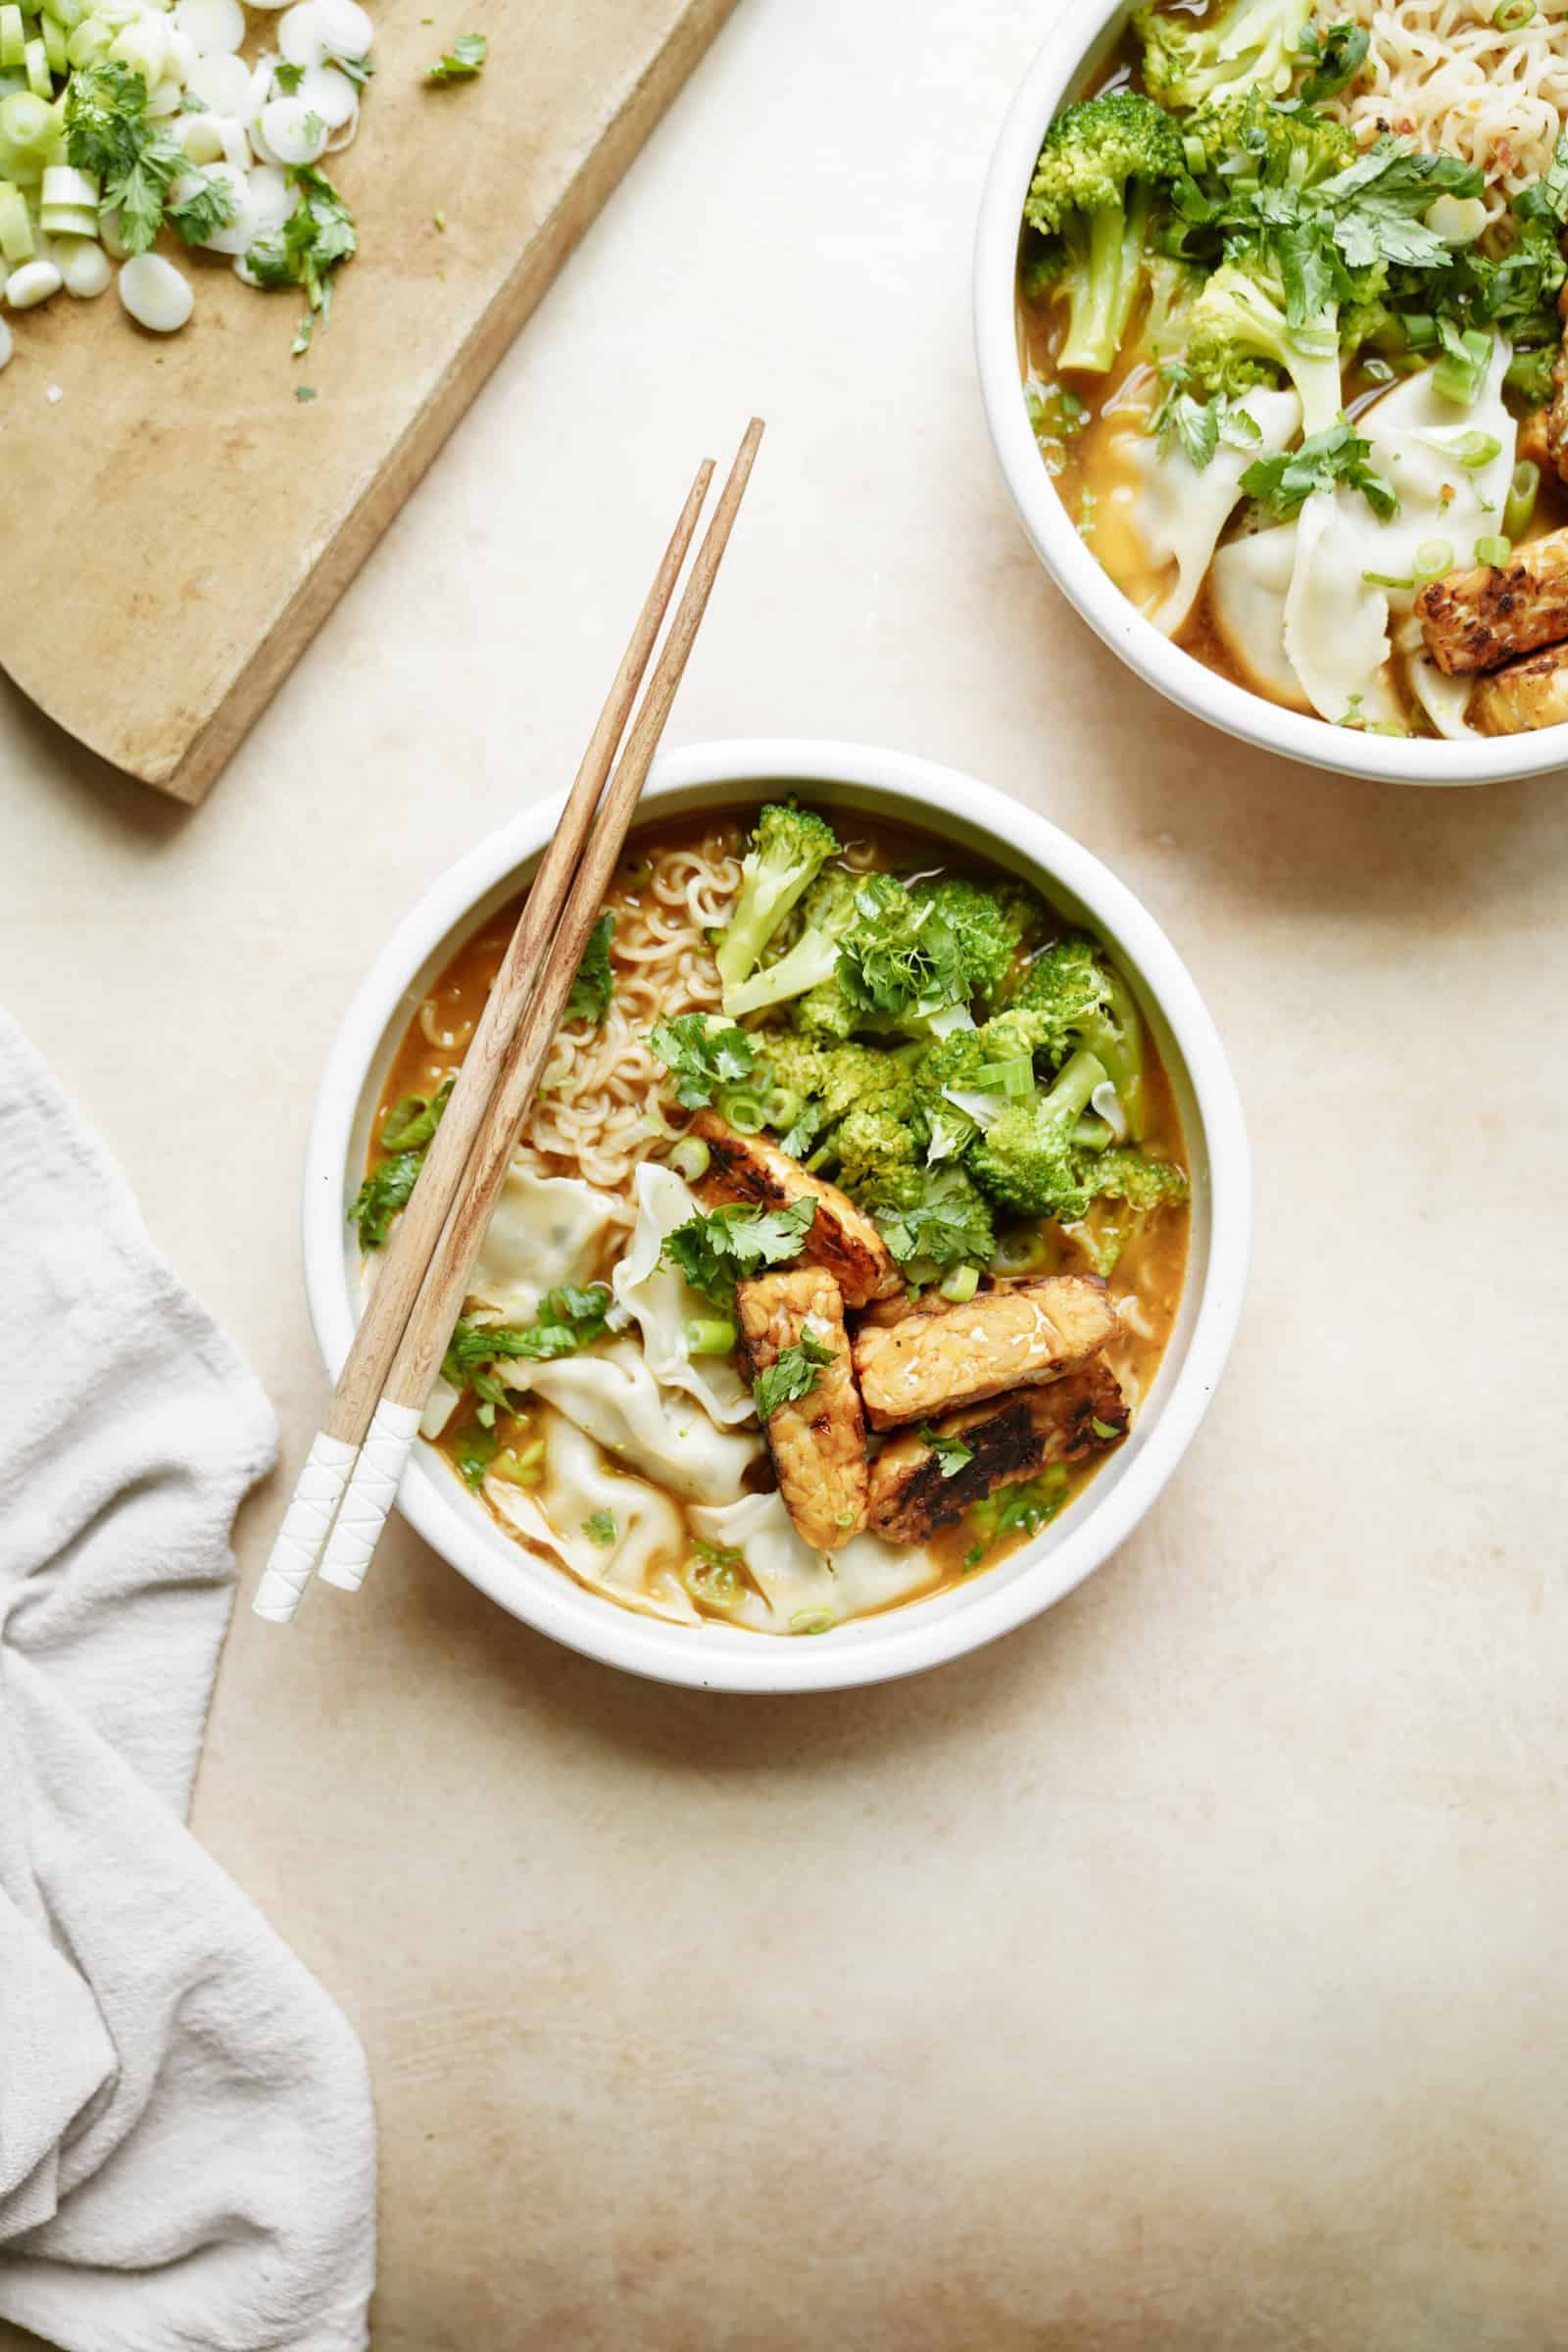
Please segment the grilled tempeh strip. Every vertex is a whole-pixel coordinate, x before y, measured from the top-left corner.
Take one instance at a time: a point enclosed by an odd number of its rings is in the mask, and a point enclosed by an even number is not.
[[[1546,648],[1513,662],[1480,681],[1469,705],[1469,719],[1484,735],[1500,736],[1568,723],[1568,644]]]
[[[878,1431],[933,1416],[1022,1386],[1055,1380],[1100,1349],[1117,1325],[1104,1281],[1094,1275],[1046,1276],[999,1286],[941,1313],[913,1313],[895,1323],[863,1325],[855,1338],[855,1362],[869,1424]]]
[[[1423,588],[1414,602],[1428,647],[1439,668],[1450,676],[1492,670],[1540,647],[1568,639],[1568,528],[1523,545],[1509,564],[1454,571]]]
[[[959,1519],[967,1508],[1000,1486],[1032,1477],[1053,1463],[1081,1458],[1113,1443],[1127,1428],[1128,1413],[1116,1376],[1102,1356],[1095,1356],[1079,1370],[1056,1381],[994,1399],[936,1424],[933,1435],[963,1438],[974,1457],[951,1476],[944,1477],[938,1455],[922,1435],[911,1432],[894,1439],[877,1457],[871,1468],[868,1520],[871,1531],[888,1542],[922,1545],[935,1531]]]
[[[858,1306],[900,1289],[902,1279],[892,1255],[873,1223],[838,1187],[810,1175],[768,1139],[739,1136],[715,1113],[705,1109],[693,1122],[689,1132],[710,1149],[710,1168],[694,1188],[706,1207],[733,1201],[780,1208],[809,1195],[818,1203],[804,1255],[833,1274],[849,1306]]]
[[[754,1379],[808,1330],[813,1340],[835,1350],[833,1361],[819,1369],[813,1388],[800,1400],[778,1406],[764,1426],[782,1495],[802,1540],[822,1553],[839,1547],[864,1528],[868,1484],[866,1434],[859,1396],[855,1382],[841,1292],[833,1277],[822,1269],[804,1266],[739,1283],[737,1302],[743,1344]]]

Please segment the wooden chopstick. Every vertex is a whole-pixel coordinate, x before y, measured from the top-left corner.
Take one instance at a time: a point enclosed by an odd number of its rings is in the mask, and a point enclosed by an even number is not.
[[[273,1622],[289,1622],[316,1565],[394,1358],[526,1008],[534,977],[553,938],[602,793],[680,574],[715,468],[711,460],[704,460],[683,506],[567,798],[560,822],[530,891],[410,1200],[394,1231],[323,1421],[311,1447],[253,1602],[256,1613]]]
[[[752,418],[693,566],[649,687],[592,830],[552,949],[521,1020],[460,1191],[435,1248],[337,1515],[320,1571],[322,1581],[352,1592],[360,1588],[392,1503],[428,1396],[466,1296],[468,1282],[587,940],[609,885],[709,600],[764,428]]]

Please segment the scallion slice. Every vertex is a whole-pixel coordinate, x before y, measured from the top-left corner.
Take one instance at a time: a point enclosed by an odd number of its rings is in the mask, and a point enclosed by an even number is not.
[[[976,1071],[974,1083],[978,1091],[997,1092],[1013,1099],[1027,1097],[1034,1089],[1033,1058],[1026,1054],[985,1065]]]
[[[727,1318],[696,1319],[686,1326],[684,1335],[687,1353],[691,1357],[728,1355],[739,1343],[735,1324]]]
[[[1363,570],[1361,576],[1364,583],[1391,591],[1412,591],[1417,583],[1412,576],[1386,575],[1370,570]]]
[[[669,1153],[669,1163],[674,1170],[689,1182],[695,1182],[707,1173],[710,1160],[710,1149],[700,1137],[684,1136],[676,1143]]]
[[[1515,544],[1521,539],[1533,519],[1541,483],[1541,470],[1537,462],[1526,460],[1517,465],[1513,473],[1503,518],[1503,530]]]
[[[1538,13],[1537,0],[1499,0],[1494,11],[1492,21],[1494,27],[1505,33],[1517,32],[1527,27],[1535,19]]]
[[[1454,453],[1458,456],[1461,466],[1468,469],[1477,470],[1487,466],[1500,454],[1502,443],[1494,436],[1474,429],[1462,435],[1454,445]]]
[[[1478,538],[1474,545],[1474,561],[1476,564],[1496,567],[1506,564],[1511,557],[1511,543],[1507,537],[1495,534],[1488,534]]]
[[[946,1274],[938,1287],[940,1296],[952,1303],[966,1303],[976,1296],[979,1283],[978,1269],[971,1265],[958,1265]]]
[[[1416,584],[1421,585],[1443,577],[1454,568],[1454,551],[1450,542],[1441,539],[1431,539],[1420,544],[1414,552],[1413,564]]]

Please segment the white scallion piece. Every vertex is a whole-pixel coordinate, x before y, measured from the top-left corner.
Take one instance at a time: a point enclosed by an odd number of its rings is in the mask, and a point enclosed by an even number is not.
[[[256,232],[251,241],[282,225],[294,209],[294,193],[282,170],[277,166],[265,165],[254,168],[247,177],[246,202]]]
[[[50,260],[32,259],[11,272],[5,283],[5,299],[14,310],[31,308],[48,300],[61,289],[64,281],[59,268]]]
[[[149,119],[165,119],[179,113],[182,104],[183,88],[178,79],[172,75],[161,80],[148,99],[146,112]]]
[[[174,78],[183,86],[187,85],[190,69],[196,61],[199,53],[196,43],[176,24],[170,34],[170,61],[167,77]]]
[[[359,126],[360,110],[357,104],[353,113],[346,122],[333,130],[327,141],[325,152],[330,155],[338,152],[352,144]]]
[[[329,64],[304,68],[296,94],[302,103],[320,118],[330,130],[337,130],[350,122],[358,109],[358,93],[351,79]]]
[[[40,195],[40,204],[96,209],[99,196],[99,181],[96,174],[78,171],[69,166],[54,165],[46,168],[43,174]]]
[[[369,16],[357,0],[315,0],[316,9],[322,27],[329,56],[357,62],[368,54],[372,44],[374,27]]]
[[[1119,1145],[1128,1142],[1130,1130],[1125,1111],[1113,1083],[1107,1080],[1094,1088],[1091,1097],[1091,1105],[1094,1111],[1110,1126],[1115,1142]]]
[[[207,55],[237,52],[243,43],[246,28],[243,9],[237,0],[176,0],[173,14],[175,25],[191,40],[198,52]]]
[[[230,116],[215,118],[224,162],[238,172],[248,173],[252,166],[253,156],[247,129],[239,118]]]
[[[121,63],[139,74],[154,95],[171,63],[171,25],[168,19],[152,10],[122,27],[110,45],[109,61]]]
[[[187,88],[214,114],[248,120],[254,111],[252,71],[242,60],[230,54],[198,56],[187,76]]]
[[[284,97],[272,100],[263,109],[260,126],[270,158],[288,167],[314,164],[325,149],[328,125],[298,97]]]
[[[283,57],[289,64],[304,67],[323,63],[329,52],[324,25],[316,0],[300,0],[300,4],[289,8],[279,19],[277,29],[278,45]]]
[[[223,145],[218,119],[209,113],[182,117],[174,135],[182,151],[191,162],[199,167],[217,163],[223,156]]]
[[[248,124],[259,118],[261,110],[273,94],[273,76],[280,60],[276,52],[267,52],[255,63],[250,72],[251,86],[248,109],[239,109]]]
[[[10,327],[4,320],[0,318],[0,369],[4,368],[13,356],[14,341]]]
[[[121,301],[131,318],[150,331],[172,333],[183,326],[191,316],[194,300],[191,284],[167,259],[150,251],[133,256],[123,264],[118,276]]]
[[[65,290],[76,299],[95,299],[107,290],[113,275],[112,264],[101,246],[93,238],[63,238],[55,245],[55,263],[61,273]]]
[[[106,251],[113,261],[120,262],[129,258],[129,250],[123,242],[120,232],[120,213],[118,209],[111,209],[100,214],[99,222],[99,235]]]

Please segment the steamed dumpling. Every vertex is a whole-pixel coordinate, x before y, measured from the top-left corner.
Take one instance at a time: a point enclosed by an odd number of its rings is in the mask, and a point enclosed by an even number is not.
[[[597,1276],[610,1244],[625,1223],[621,1203],[577,1179],[545,1178],[514,1166],[491,1218],[469,1285],[469,1299],[496,1312],[498,1319],[525,1323],[533,1320],[545,1292],[561,1286],[584,1286]]]
[[[1209,605],[1217,630],[1252,689],[1283,705],[1304,710],[1310,708],[1284,647],[1285,607],[1297,561],[1298,533],[1294,523],[1241,537],[1218,550],[1209,577]]]
[[[637,1342],[625,1338],[601,1350],[537,1364],[510,1363],[500,1367],[504,1380],[540,1396],[612,1453],[641,1469],[686,1499],[710,1505],[733,1501],[742,1494],[746,1473],[763,1454],[761,1434],[720,1432],[693,1399],[660,1389]]]
[[[530,1491],[492,1475],[484,1481],[484,1494],[501,1517],[526,1539],[561,1560],[584,1583],[608,1589],[620,1602],[662,1618],[694,1625],[700,1618],[680,1579],[689,1546],[680,1512],[665,1494],[612,1465],[589,1436],[554,1412],[545,1417],[546,1453],[541,1486]]]
[[[1342,720],[1352,707],[1367,721],[1396,720],[1402,715],[1391,682],[1390,621],[1410,612],[1414,588],[1385,588],[1378,580],[1411,578],[1417,550],[1430,541],[1446,543],[1457,565],[1471,563],[1476,540],[1498,532],[1515,461],[1517,428],[1504,404],[1502,386],[1512,348],[1496,335],[1487,376],[1474,408],[1460,410],[1439,393],[1430,368],[1385,394],[1357,418],[1357,429],[1370,445],[1369,464],[1390,481],[1401,501],[1396,518],[1382,522],[1359,491],[1318,492],[1304,503],[1298,526],[1298,562],[1286,610],[1286,651],[1317,712],[1330,720]],[[1462,456],[1494,441],[1496,451],[1480,466],[1465,466]]]
[[[1211,563],[1220,534],[1242,497],[1241,478],[1259,456],[1286,449],[1301,428],[1301,404],[1295,390],[1259,390],[1250,393],[1241,405],[1259,426],[1261,441],[1244,450],[1221,445],[1205,468],[1196,469],[1177,442],[1164,446],[1152,435],[1138,443],[1138,457],[1142,479],[1135,510],[1136,524],[1151,564],[1176,566],[1176,579],[1149,615],[1165,634],[1173,635],[1189,617]]]
[[[796,1620],[819,1615],[837,1620],[862,1615],[913,1596],[936,1581],[936,1570],[924,1550],[890,1545],[869,1535],[858,1536],[827,1559],[811,1551],[798,1534],[779,1493],[748,1495],[726,1508],[696,1508],[690,1514],[691,1524],[707,1544],[739,1553],[764,1601],[743,1592],[726,1613],[738,1622],[776,1632],[799,1630]]]
[[[756,1417],[752,1391],[731,1359],[690,1357],[685,1345],[685,1328],[693,1320],[712,1317],[713,1309],[673,1267],[660,1263],[667,1235],[698,1213],[698,1203],[685,1182],[670,1168],[644,1162],[636,1174],[638,1217],[631,1244],[611,1279],[615,1296],[640,1326],[647,1362],[659,1383],[693,1395],[717,1424],[734,1424]]]

